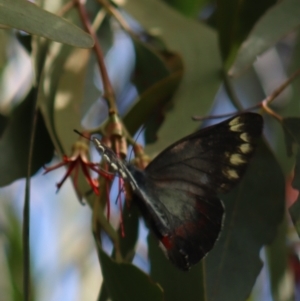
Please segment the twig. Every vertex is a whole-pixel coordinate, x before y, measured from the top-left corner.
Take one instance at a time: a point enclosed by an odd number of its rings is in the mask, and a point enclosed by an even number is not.
[[[265,102],[266,104],[267,105],[271,103],[278,95],[282,93],[285,88],[298,76],[300,75],[300,68],[299,68],[283,83],[275,90],[274,91],[272,94],[265,98],[262,102]]]
[[[281,94],[284,90],[296,77],[300,75],[300,68],[299,68],[284,82],[275,90],[274,89],[273,93],[268,96],[259,103],[253,106],[242,111],[243,112],[245,112],[257,109],[262,108],[269,114],[281,122],[282,121],[282,117],[270,108],[269,105],[275,98]],[[221,115],[203,116],[193,116],[192,119],[196,121],[202,121],[208,119],[214,119],[228,117],[235,115],[238,112],[231,112],[233,113],[219,114]]]
[[[57,13],[58,16],[63,16],[75,6],[75,5],[74,1],[71,1],[67,2],[64,6],[63,4],[63,8],[62,6]]]
[[[84,6],[80,0],[74,0],[77,5],[80,16],[83,24],[88,33],[93,37],[95,43],[93,49],[94,49],[99,66],[100,71],[103,83],[104,90],[104,94],[103,96],[104,98],[107,102],[109,109],[110,114],[117,114],[117,108],[116,106],[114,92],[110,81],[108,75],[104,60],[103,53],[101,48],[96,34],[92,27],[87,14],[86,10]]]
[[[264,99],[261,103],[262,108],[269,114],[275,118],[280,122],[282,122],[282,117],[269,107],[269,105],[277,96],[281,94],[284,90],[296,77],[300,75],[300,68],[299,68],[284,82],[270,95]]]
[[[106,10],[106,11],[116,19],[124,30],[131,35],[136,37],[136,35],[131,29],[127,22],[125,21],[123,17],[120,13],[109,1],[105,0],[98,0],[98,1]]]

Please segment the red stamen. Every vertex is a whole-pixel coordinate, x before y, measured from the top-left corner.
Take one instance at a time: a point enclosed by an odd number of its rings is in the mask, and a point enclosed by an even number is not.
[[[124,226],[123,217],[123,210],[122,206],[121,193],[119,193],[118,199],[120,214],[120,221],[121,235],[124,239],[125,236]],[[123,180],[120,176],[119,178],[119,189],[121,188],[123,183]]]
[[[65,162],[61,162],[55,165],[50,167],[47,167],[43,166],[43,167],[45,170],[43,174],[47,174],[47,173],[63,166],[67,164]]]
[[[60,182],[56,184],[57,188],[57,193],[65,181],[69,176],[72,172],[74,168],[76,165],[76,160],[75,162],[71,162],[68,168],[66,173],[63,178]]]
[[[94,181],[93,181],[89,172],[87,168],[87,166],[82,160],[81,162],[81,167],[86,179],[87,180],[89,184],[92,188],[95,193],[95,194],[99,195],[99,193],[98,186],[96,186]]]

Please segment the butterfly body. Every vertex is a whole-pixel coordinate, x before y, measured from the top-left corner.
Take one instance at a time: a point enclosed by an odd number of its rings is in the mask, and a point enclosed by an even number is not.
[[[143,215],[148,221],[149,226],[157,237],[164,252],[174,265],[183,270],[187,270],[203,258],[213,247],[221,231],[224,214],[224,207],[217,194],[229,191],[240,179],[244,173],[248,163],[254,152],[256,139],[260,136],[262,129],[262,119],[260,115],[253,113],[244,113],[212,126],[205,128],[185,137],[171,145],[158,155],[147,167],[144,171],[140,170],[132,165],[124,163],[117,158],[113,159],[120,175],[131,184],[133,192],[133,198],[139,207]]]

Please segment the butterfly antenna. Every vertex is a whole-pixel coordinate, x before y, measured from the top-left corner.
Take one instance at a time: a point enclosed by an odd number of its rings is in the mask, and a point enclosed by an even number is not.
[[[145,125],[142,125],[138,132],[136,139],[135,138],[134,143],[135,145],[140,135],[145,128]],[[133,150],[133,146],[132,146],[129,156],[128,162],[130,162]]]
[[[86,136],[82,133],[75,129],[73,129],[74,132],[80,136],[90,141],[92,141],[91,138]]]

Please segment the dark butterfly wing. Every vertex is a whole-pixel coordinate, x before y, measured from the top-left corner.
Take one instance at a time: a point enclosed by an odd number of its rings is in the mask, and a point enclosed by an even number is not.
[[[254,151],[257,138],[261,135],[263,122],[262,118],[259,114],[251,113],[244,113],[220,123],[203,129],[176,142],[162,152],[150,163],[146,169],[148,175],[155,181],[166,181],[179,179],[182,181],[193,183],[204,188],[208,192],[210,192],[215,195],[221,192],[225,192],[232,188],[239,180],[245,171],[247,164],[252,156]]]
[[[255,149],[255,140],[262,132],[262,117],[254,113],[244,113],[213,126],[201,130],[174,143],[157,156],[149,165],[144,172],[139,170],[132,166],[128,167],[139,188],[134,192],[136,200],[154,232],[160,241],[171,261],[178,267],[185,270],[200,260],[213,246],[221,230],[223,215],[223,205],[217,197],[218,193],[228,191],[237,183],[245,171],[247,164]]]

